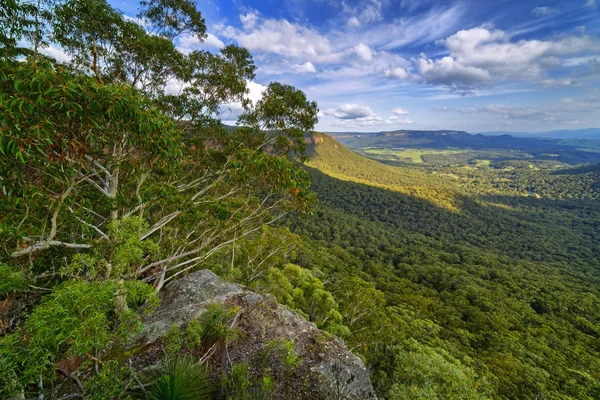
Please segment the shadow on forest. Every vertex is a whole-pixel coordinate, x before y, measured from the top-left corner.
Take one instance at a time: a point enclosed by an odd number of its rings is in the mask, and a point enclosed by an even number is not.
[[[417,234],[458,245],[472,246],[513,258],[537,262],[562,262],[581,265],[584,269],[597,271],[600,266],[600,203],[593,200],[558,200],[519,196],[483,196],[471,197],[458,194],[457,201],[460,212],[453,212],[438,206],[433,202],[422,198],[358,183],[344,181],[330,177],[317,170],[309,168],[313,183],[312,189],[317,193],[322,207],[332,207],[354,216],[379,224],[390,234],[399,236]]]
[[[578,175],[590,173],[596,173],[600,174],[600,163],[595,163],[597,164],[588,165],[562,170],[554,171],[551,175]]]

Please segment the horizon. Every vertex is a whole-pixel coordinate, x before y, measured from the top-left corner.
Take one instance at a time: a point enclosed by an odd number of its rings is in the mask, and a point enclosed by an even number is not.
[[[408,128],[396,129],[390,130],[368,131],[316,131],[328,134],[347,133],[365,134],[370,133],[370,134],[383,133],[402,131],[410,132],[411,131],[423,131],[427,132],[444,131],[449,131],[464,132],[470,134],[500,133],[505,134],[521,134],[540,135],[545,133],[566,132],[576,132],[594,130],[598,130],[598,139],[600,140],[600,127],[589,127],[591,128],[573,129],[559,129],[543,131],[517,131],[515,130],[511,131],[507,130],[489,131],[485,131],[477,132],[458,129],[432,129],[428,130],[424,129],[423,130]]]

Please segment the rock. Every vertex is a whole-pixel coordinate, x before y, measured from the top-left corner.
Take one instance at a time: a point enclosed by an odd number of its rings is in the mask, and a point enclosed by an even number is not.
[[[315,324],[305,319],[285,306],[278,304],[272,296],[259,294],[245,287],[223,281],[211,271],[201,270],[171,283],[160,295],[160,307],[144,320],[144,333],[137,339],[137,347],[143,349],[134,356],[136,364],[141,367],[158,362],[163,353],[161,347],[162,338],[173,324],[183,328],[192,320],[201,316],[211,304],[219,303],[231,307],[239,307],[235,329],[239,333],[212,366],[222,372],[228,370],[233,363],[246,362],[252,367],[258,355],[263,354],[269,343],[282,339],[293,341],[296,354],[301,358],[293,376],[286,376],[288,389],[296,399],[376,399],[367,371],[361,359],[349,351],[342,340],[317,328]],[[271,374],[277,375],[277,364],[267,366]]]

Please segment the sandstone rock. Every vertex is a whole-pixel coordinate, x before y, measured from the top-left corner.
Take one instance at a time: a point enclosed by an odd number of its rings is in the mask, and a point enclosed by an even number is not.
[[[161,306],[144,320],[144,333],[138,340],[138,347],[145,349],[136,355],[136,363],[140,366],[159,361],[161,339],[173,324],[184,327],[192,320],[201,316],[209,305],[217,303],[239,308],[235,328],[240,334],[227,347],[213,367],[225,372],[233,363],[245,362],[252,366],[255,356],[265,349],[268,343],[283,339],[294,342],[295,351],[300,358],[300,365],[290,378],[289,389],[297,399],[376,399],[367,371],[361,359],[349,351],[342,340],[318,329],[314,323],[308,321],[285,306],[279,305],[272,296],[260,294],[242,286],[225,282],[209,270],[201,270],[176,281],[169,285],[160,295]],[[269,366],[276,375],[277,365]]]

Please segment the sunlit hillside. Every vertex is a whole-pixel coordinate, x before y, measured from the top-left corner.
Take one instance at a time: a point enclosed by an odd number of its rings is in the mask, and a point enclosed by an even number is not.
[[[309,140],[308,154],[309,158],[307,165],[317,169],[335,178],[369,185],[407,194],[431,201],[439,206],[452,210],[457,210],[452,178],[423,170],[409,167],[401,169],[386,165],[358,155],[328,135],[314,132]]]

